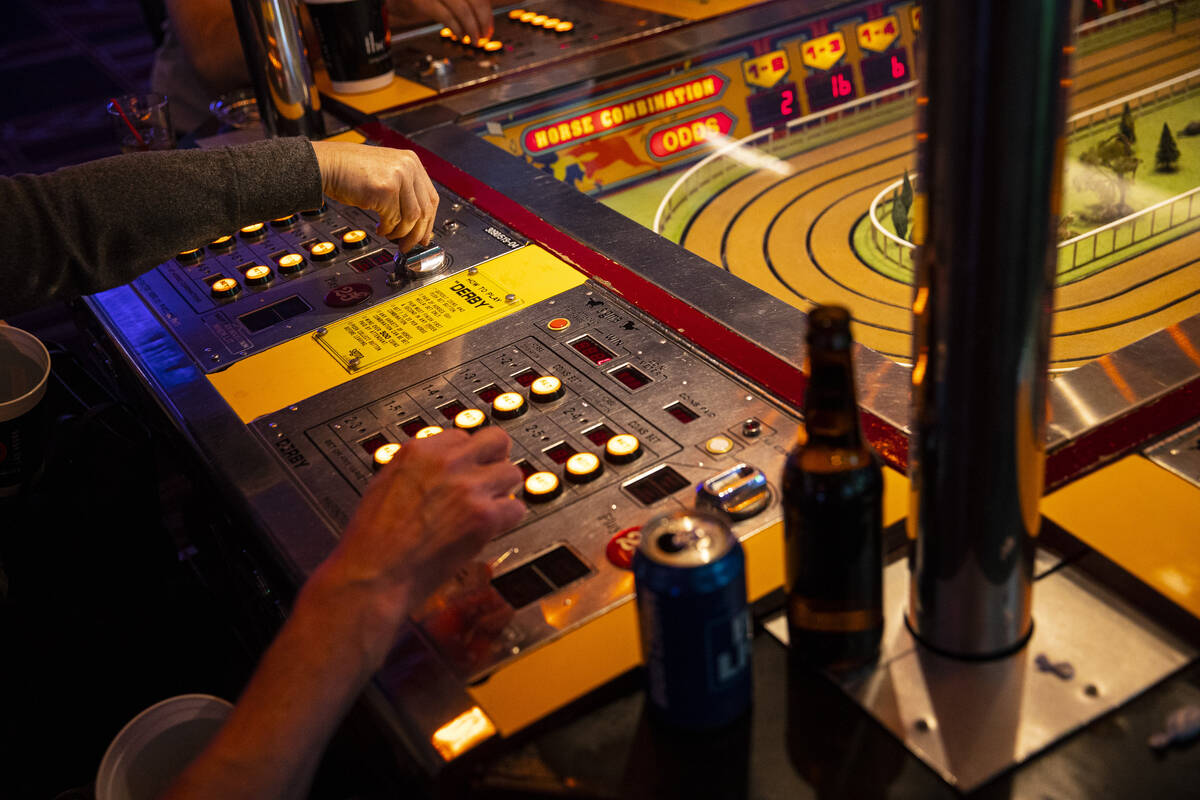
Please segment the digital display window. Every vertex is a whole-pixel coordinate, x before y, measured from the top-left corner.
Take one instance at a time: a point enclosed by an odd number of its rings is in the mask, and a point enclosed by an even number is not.
[[[570,445],[565,442],[560,442],[543,451],[549,458],[557,464],[565,464],[576,451]]]
[[[679,402],[675,402],[665,408],[670,415],[682,423],[687,424],[697,419],[699,415]]]
[[[623,486],[626,490],[644,505],[649,506],[690,485],[690,481],[669,466],[663,466]]]
[[[438,411],[447,419],[453,421],[457,415],[466,409],[466,406],[456,400],[438,407]]]
[[[878,92],[904,83],[911,80],[911,76],[905,52],[901,50],[896,50],[862,59],[860,64],[865,88],[868,93]]]
[[[615,359],[615,354],[600,344],[591,337],[586,335],[575,340],[570,343],[571,347],[581,354],[594,364],[598,365],[602,365]]]
[[[540,377],[540,373],[532,368],[529,368],[512,376],[517,383],[523,387],[528,388]]]
[[[514,463],[522,472],[523,479],[527,478],[539,470],[526,459],[522,459]]]
[[[405,434],[410,437],[414,437],[418,431],[428,426],[428,424],[423,417],[417,416],[403,422],[400,427]]]
[[[629,389],[634,390],[642,388],[652,382],[650,378],[640,371],[631,365],[627,364],[609,372],[612,376]]]
[[[494,384],[491,384],[476,391],[476,395],[486,403],[490,405],[495,398],[504,393],[504,390]]]
[[[601,424],[584,431],[584,435],[593,443],[599,446],[604,446],[616,433],[605,425]]]
[[[815,111],[827,108],[850,101],[856,96],[853,81],[852,68],[847,65],[838,69],[825,73],[814,74],[805,79],[805,90],[810,102],[810,108]]]
[[[801,110],[800,101],[795,83],[788,82],[767,91],[759,92],[748,97],[746,101],[752,125],[755,130],[773,127],[784,123],[800,114]]]

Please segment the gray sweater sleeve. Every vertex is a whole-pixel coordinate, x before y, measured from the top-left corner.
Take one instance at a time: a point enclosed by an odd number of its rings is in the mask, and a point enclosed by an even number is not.
[[[5,288],[0,293],[0,318],[47,303],[122,285],[181,251],[205,244],[242,226],[321,206],[323,185],[312,145],[302,138],[268,140],[226,149],[145,152],[107,158],[41,175],[0,176],[0,277]]]

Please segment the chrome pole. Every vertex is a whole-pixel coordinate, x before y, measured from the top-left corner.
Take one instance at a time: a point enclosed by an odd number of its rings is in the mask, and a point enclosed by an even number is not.
[[[907,623],[921,642],[944,654],[973,659],[1001,656],[1020,648],[1032,631],[1031,599],[1033,554],[1043,482],[1049,336],[1062,159],[1068,47],[1073,15],[1071,0],[925,0],[922,13],[919,175],[914,238],[918,245],[914,299],[913,439],[911,451],[910,536],[916,536]],[[922,202],[927,212],[924,232],[919,221]]]
[[[318,93],[313,80],[294,0],[231,0],[248,69],[251,76],[263,125],[268,136],[304,135],[314,139],[324,137],[325,131]]]

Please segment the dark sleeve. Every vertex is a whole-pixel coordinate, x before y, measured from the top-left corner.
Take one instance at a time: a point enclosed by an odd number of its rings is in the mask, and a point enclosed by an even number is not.
[[[44,175],[0,176],[0,278],[5,288],[0,293],[0,318],[47,303],[122,285],[183,250],[197,247],[244,226],[320,206],[322,199],[321,176],[312,146],[304,138],[271,139],[233,148],[133,153],[69,167]]]

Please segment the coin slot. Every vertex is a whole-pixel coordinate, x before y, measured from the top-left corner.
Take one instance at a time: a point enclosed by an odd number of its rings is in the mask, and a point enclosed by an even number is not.
[[[305,313],[311,310],[311,306],[300,297],[294,295],[268,306],[240,316],[239,320],[249,332],[254,333],[261,331],[278,323]]]
[[[643,505],[650,506],[686,487],[690,486],[690,481],[671,467],[664,465],[623,485],[626,490]]]
[[[492,579],[492,584],[506,601],[515,608],[520,608],[569,585],[590,574],[593,570],[567,546],[559,545],[530,562]]]

